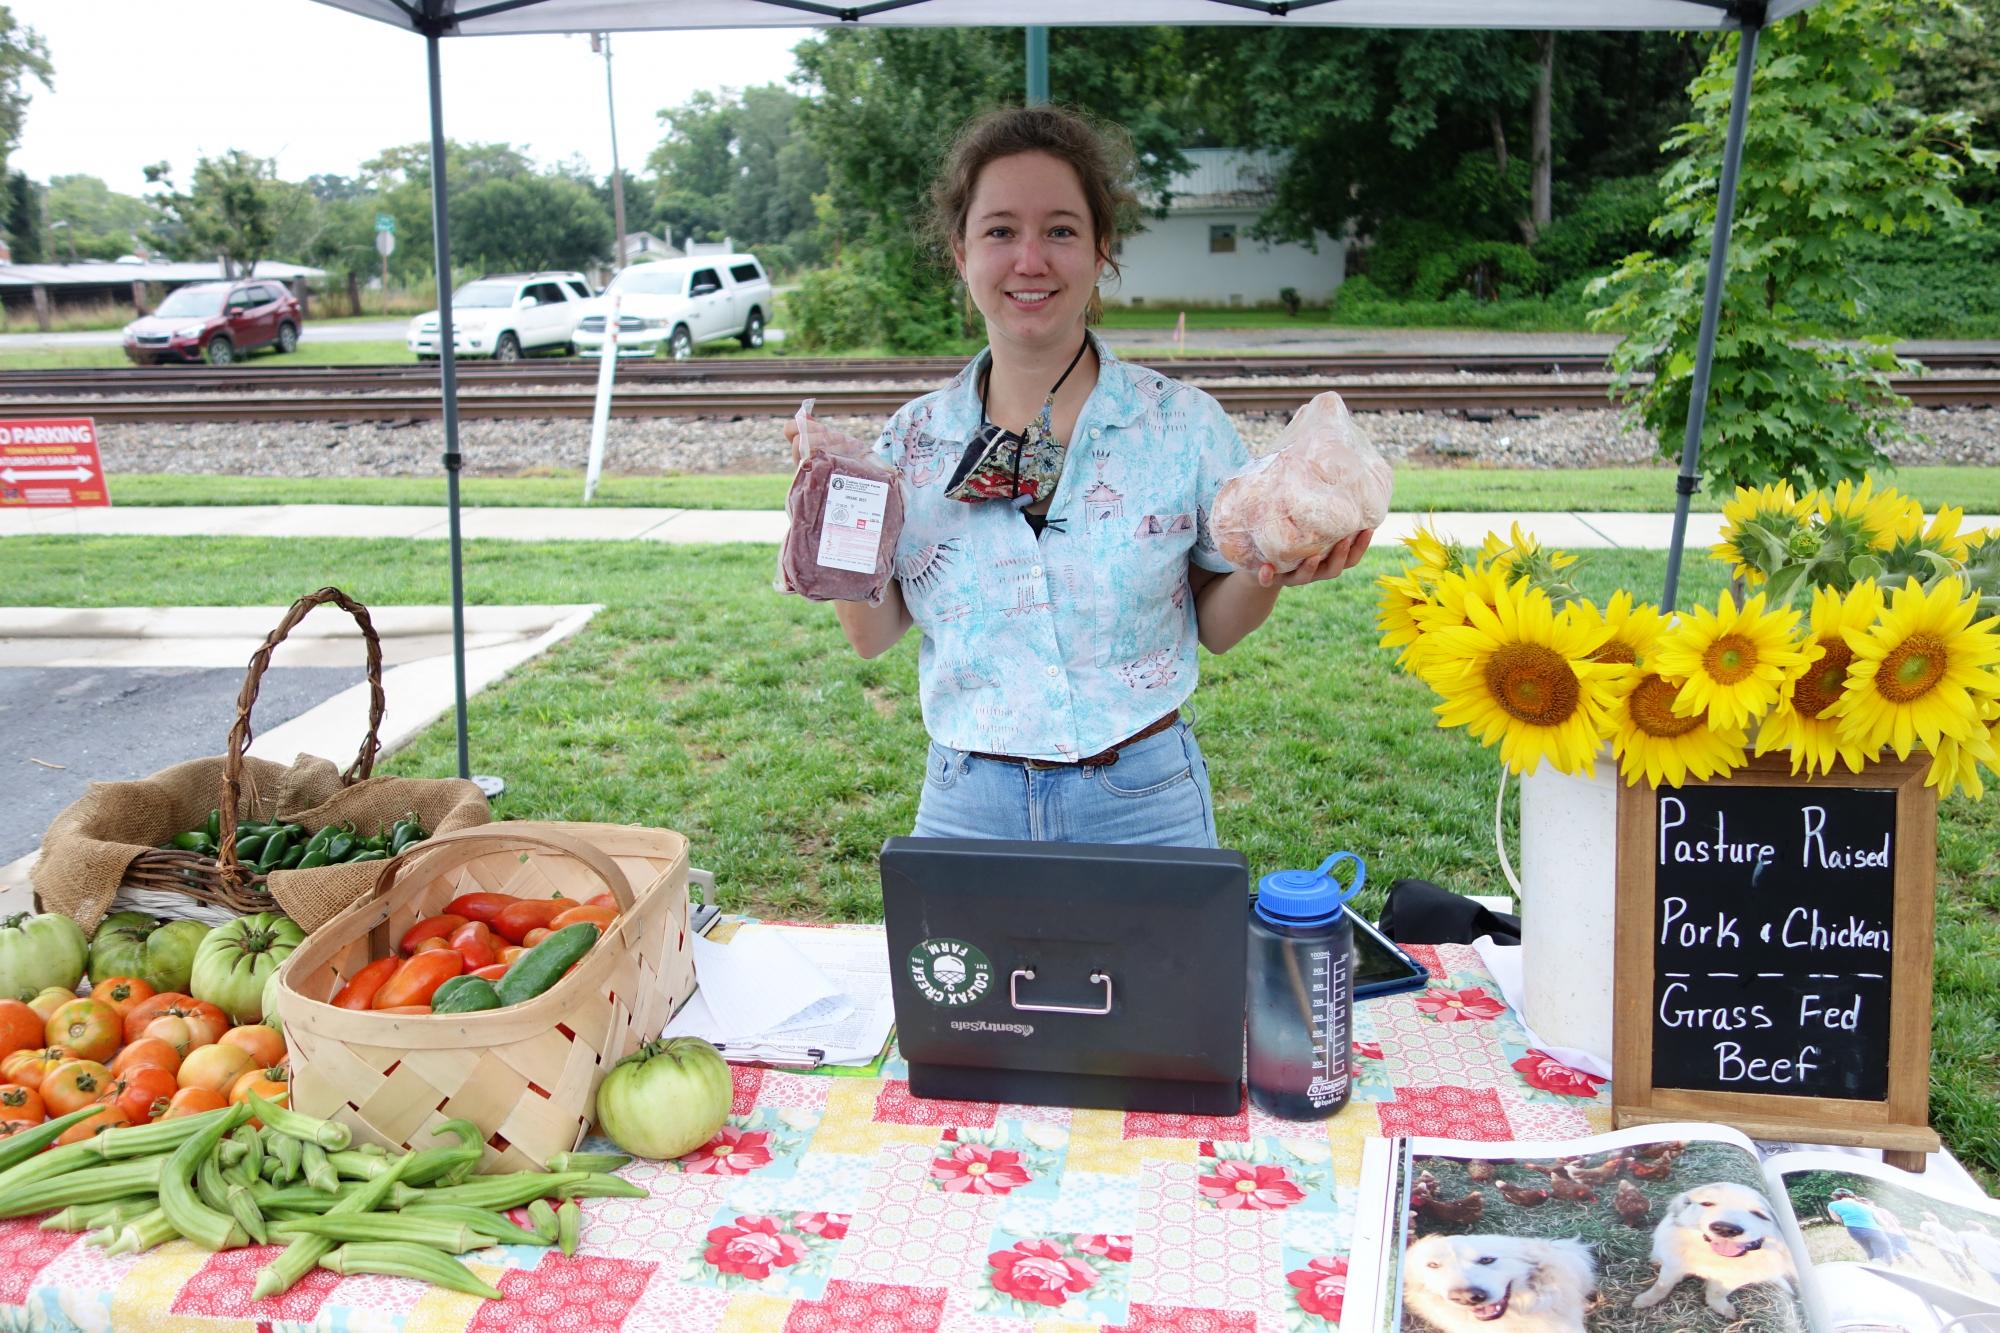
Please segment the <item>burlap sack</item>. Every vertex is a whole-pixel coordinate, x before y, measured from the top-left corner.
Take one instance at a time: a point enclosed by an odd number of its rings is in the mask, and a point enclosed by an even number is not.
[[[95,783],[51,823],[30,877],[43,909],[61,912],[92,932],[105,915],[133,858],[202,823],[219,802],[225,759],[219,756],[188,761],[137,781]],[[302,754],[290,767],[255,758],[244,759],[239,818],[295,822],[310,831],[345,822],[370,837],[412,813],[430,834],[490,822],[485,795],[470,781],[375,776],[343,788],[337,768],[325,759]],[[273,872],[267,883],[276,907],[310,932],[374,889],[383,862]]]

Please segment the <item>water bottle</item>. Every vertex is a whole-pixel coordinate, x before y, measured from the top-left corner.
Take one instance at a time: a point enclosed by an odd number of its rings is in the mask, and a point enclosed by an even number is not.
[[[1346,1104],[1349,1096],[1354,955],[1353,928],[1344,906],[1364,887],[1365,865],[1357,854],[1340,851],[1313,870],[1281,870],[1263,877],[1250,914],[1248,936],[1248,1080],[1250,1100],[1260,1109],[1279,1118],[1304,1121],[1329,1118]],[[1353,885],[1344,888],[1332,873],[1341,862],[1354,863]]]

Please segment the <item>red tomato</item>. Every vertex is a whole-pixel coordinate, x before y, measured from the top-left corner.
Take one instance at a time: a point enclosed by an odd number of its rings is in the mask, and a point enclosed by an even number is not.
[[[119,1107],[131,1124],[138,1125],[150,1123],[166,1111],[179,1086],[175,1075],[159,1067],[142,1065],[121,1076],[115,1076],[100,1101]]]
[[[531,949],[554,932],[544,926],[527,931],[522,942],[526,948]]]
[[[450,946],[448,939],[442,936],[430,936],[417,942],[412,952],[412,956],[428,951],[449,950]]]
[[[283,1063],[287,1052],[283,1038],[273,1029],[260,1023],[236,1027],[225,1033],[218,1044],[239,1046],[250,1052],[258,1066],[274,1066]]]
[[[38,1123],[47,1118],[44,1104],[38,1090],[21,1084],[0,1084],[0,1118]]]
[[[397,1006],[375,1010],[376,1013],[396,1015],[429,1015],[433,1013],[432,1007],[428,1004],[413,1004],[411,1005]]]
[[[375,993],[401,965],[402,959],[391,957],[377,960],[362,968],[333,997],[332,1004],[337,1007],[354,1010],[370,1009]]]
[[[436,937],[448,939],[451,934],[468,921],[465,917],[447,913],[418,921],[407,930],[399,941],[398,951],[406,955],[414,952],[418,943],[426,939]]]
[[[97,1062],[79,1059],[63,1061],[47,1074],[39,1090],[47,1110],[54,1115],[62,1116],[96,1102],[113,1082],[109,1070]]]
[[[446,914],[456,915],[467,921],[474,921],[489,924],[504,909],[519,900],[508,894],[488,892],[463,894],[450,902],[445,909]]]
[[[180,1089],[171,1099],[167,1111],[159,1118],[164,1120],[199,1114],[209,1111],[225,1108],[229,1103],[220,1093],[208,1088],[189,1087]]]
[[[96,1112],[73,1125],[54,1141],[57,1146],[80,1142],[112,1128],[123,1127],[132,1123],[123,1110],[114,1105],[105,1105]]]
[[[587,900],[587,905],[597,907],[609,907],[617,911],[618,905],[615,896],[609,893],[603,893],[595,896]]]
[[[10,1082],[38,1089],[49,1073],[58,1066],[74,1057],[73,1053],[59,1046],[17,1051],[0,1060],[0,1076]]]
[[[463,972],[464,959],[458,952],[449,948],[422,951],[408,959],[376,993],[371,1007],[378,1011],[420,1004],[428,1005],[433,994],[444,981]]]
[[[289,1107],[289,1070],[283,1066],[268,1068],[254,1068],[243,1073],[232,1084],[227,1095],[229,1104],[233,1105],[247,1101],[250,1094],[254,1093],[265,1101],[282,1108]],[[262,1129],[261,1122],[253,1117],[250,1124]]]
[[[208,1002],[196,1000],[185,994],[168,992],[138,1003],[125,1017],[125,1037],[130,1042],[145,1034],[147,1027],[155,1019],[162,1016],[180,1017],[187,1021],[190,1048],[214,1043],[232,1026],[226,1014],[218,1007]]]
[[[46,1021],[25,1003],[14,999],[0,1000],[0,1058],[22,1049],[40,1047],[45,1039]]]
[[[573,900],[558,898],[545,899],[519,899],[502,911],[492,922],[492,930],[515,944],[526,943],[525,936],[534,928],[546,928],[556,915],[577,905]]]
[[[177,1074],[178,1085],[182,1088],[200,1087],[223,1093],[246,1071],[256,1067],[256,1061],[250,1052],[240,1047],[215,1043],[196,1049],[186,1058]]]
[[[510,965],[517,959],[528,951],[524,946],[510,944],[498,949],[498,960],[501,964]]]
[[[461,927],[451,935],[448,943],[462,955],[467,971],[473,971],[497,962],[496,946],[491,930],[484,923],[472,922]]]
[[[121,1050],[109,1066],[114,1076],[122,1076],[134,1069],[144,1066],[163,1068],[170,1074],[177,1072],[183,1055],[172,1044],[155,1037],[142,1037]]]
[[[139,1003],[151,998],[157,993],[154,987],[143,979],[130,977],[113,977],[97,982],[93,987],[89,998],[109,1004],[119,1014],[121,1025],[126,1014]]]
[[[122,1020],[115,1008],[106,1002],[90,999],[77,999],[59,1008],[49,1019],[46,1030],[49,1044],[65,1046],[84,1059],[94,1061],[110,1060],[121,1044]]]
[[[510,965],[505,963],[495,963],[491,965],[473,970],[470,974],[490,981],[497,981],[506,974]]]
[[[617,920],[618,914],[615,908],[584,905],[570,908],[556,916],[549,924],[548,929],[554,931],[579,922],[586,922],[598,926],[601,933],[608,932]]]

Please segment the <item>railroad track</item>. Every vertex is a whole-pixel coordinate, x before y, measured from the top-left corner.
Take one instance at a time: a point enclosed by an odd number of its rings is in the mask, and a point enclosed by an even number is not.
[[[1361,412],[1441,412],[1467,414],[1538,413],[1606,407],[1611,404],[1609,379],[1594,377],[1586,380],[1474,384],[1373,382],[1356,384],[1215,385],[1207,388],[1227,409],[1242,412],[1289,412],[1326,388],[1338,388],[1351,409]],[[442,417],[438,393],[389,392],[363,396],[308,395],[243,399],[215,397],[33,398],[10,404],[7,411],[52,417],[91,416],[100,424],[154,422],[419,421]],[[797,411],[799,389],[650,392],[628,385],[614,399],[614,413],[621,419],[669,417],[785,417]],[[594,404],[591,392],[468,391],[458,400],[462,419],[547,419],[589,417]],[[2000,375],[1972,378],[1895,380],[1896,388],[1921,407],[1990,406],[2000,402]],[[915,396],[911,387],[848,389],[833,386],[814,390],[822,416],[885,416]]]
[[[266,365],[135,367],[64,370],[0,371],[0,399],[24,396],[161,396],[196,393],[423,393],[439,384],[436,364],[304,367]],[[1206,356],[1158,361],[1159,367],[1183,378],[1313,377],[1367,375],[1602,375],[1605,363],[1596,356],[1484,354],[1446,355],[1353,354],[1320,356]],[[619,385],[671,387],[777,380],[831,384],[859,380],[905,380],[921,384],[942,381],[964,365],[961,358],[785,358],[745,359],[699,358],[686,362],[644,360],[625,362],[618,371]],[[502,365],[484,361],[460,362],[457,369],[462,390],[471,392],[538,387],[591,386],[599,373],[597,363],[572,359],[541,359]],[[1941,353],[1924,359],[1932,369],[2000,370],[2000,353]]]

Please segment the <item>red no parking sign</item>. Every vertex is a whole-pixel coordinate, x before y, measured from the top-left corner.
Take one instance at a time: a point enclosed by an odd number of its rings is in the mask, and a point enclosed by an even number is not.
[[[110,504],[92,418],[60,419],[0,419],[0,507],[60,507],[106,506]]]

